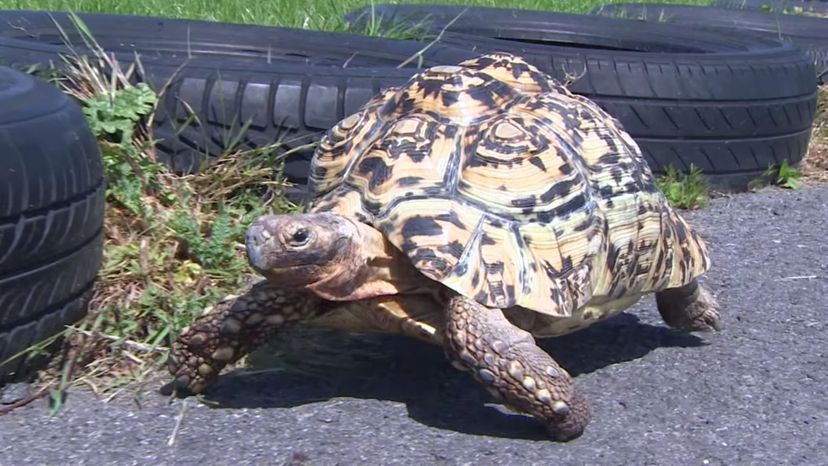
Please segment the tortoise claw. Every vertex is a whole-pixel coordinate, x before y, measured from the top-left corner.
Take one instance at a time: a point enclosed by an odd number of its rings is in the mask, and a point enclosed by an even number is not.
[[[177,398],[186,398],[197,394],[189,388],[189,378],[182,376],[184,377],[179,377],[171,381],[159,388],[160,394]]]

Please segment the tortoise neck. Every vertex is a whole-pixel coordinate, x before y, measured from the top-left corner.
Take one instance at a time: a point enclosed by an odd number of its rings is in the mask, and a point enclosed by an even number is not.
[[[379,231],[364,223],[352,221],[359,233],[353,236],[348,246],[353,252],[345,255],[348,259],[340,273],[333,274],[309,286],[314,292],[325,299],[350,301],[380,296],[414,292],[428,286],[429,281],[411,264],[410,260]]]

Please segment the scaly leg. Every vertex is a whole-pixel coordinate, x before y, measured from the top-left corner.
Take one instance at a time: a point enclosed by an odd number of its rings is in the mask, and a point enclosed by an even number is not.
[[[656,293],[656,300],[658,309],[663,319],[669,326],[680,330],[691,331],[708,331],[721,329],[721,324],[717,301],[706,289],[699,285],[694,279],[692,282],[682,287],[667,289]]]
[[[215,306],[199,317],[183,332],[173,345],[168,364],[174,380],[162,388],[162,393],[173,393],[179,396],[201,393],[218,375],[225,366],[237,360],[265,342],[269,337],[291,324],[311,318],[327,310],[326,302],[307,292],[280,290],[263,280],[251,286],[243,295],[226,297]]]
[[[530,414],[542,423],[553,438],[560,441],[571,440],[581,435],[591,416],[586,401],[576,390],[568,373],[556,363],[554,359],[536,345],[531,334],[511,324],[499,309],[491,309],[465,297],[455,296],[449,300],[447,312],[446,335],[447,339],[446,352],[450,360],[458,367],[469,371],[495,397],[503,401],[513,409]]]

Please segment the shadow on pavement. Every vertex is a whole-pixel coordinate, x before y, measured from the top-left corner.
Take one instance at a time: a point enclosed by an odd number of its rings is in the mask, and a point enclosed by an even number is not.
[[[290,407],[342,397],[396,401],[406,404],[410,417],[428,426],[471,434],[513,438],[546,440],[543,430],[528,416],[505,413],[491,405],[492,399],[471,377],[455,369],[447,362],[441,349],[405,337],[390,335],[351,334],[325,329],[299,328],[251,355],[249,369],[226,373],[205,393],[205,402],[219,408],[261,408]],[[697,336],[643,323],[634,315],[625,313],[570,335],[540,341],[540,345],[574,376],[589,373],[610,365],[640,358],[657,348],[702,346],[704,342]]]

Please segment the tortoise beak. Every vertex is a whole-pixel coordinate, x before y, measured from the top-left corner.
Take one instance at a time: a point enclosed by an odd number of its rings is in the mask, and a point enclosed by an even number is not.
[[[249,228],[246,234],[246,247],[248,259],[251,266],[258,271],[261,271],[267,268],[266,266],[264,254],[262,254],[261,248],[267,244],[271,237],[270,233],[260,224],[256,223]]]

